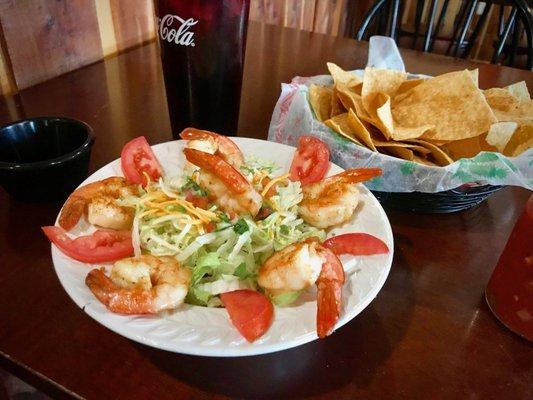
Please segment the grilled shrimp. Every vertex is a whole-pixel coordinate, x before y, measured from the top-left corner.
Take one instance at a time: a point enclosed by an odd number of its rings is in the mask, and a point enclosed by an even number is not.
[[[191,273],[189,269],[180,265],[173,257],[157,257],[149,255],[142,255],[137,257],[127,258],[116,262],[112,268],[110,276],[106,276],[103,269],[93,269],[87,276],[85,282],[96,297],[112,312],[126,314],[153,314],[160,311],[173,309],[183,303],[191,280]]]
[[[90,223],[101,227],[118,230],[126,230],[131,228],[134,215],[134,209],[130,207],[124,207],[116,204],[115,200],[123,196],[130,194],[138,194],[139,188],[135,185],[128,184],[124,178],[120,177],[111,177],[100,181],[94,182],[76,189],[69,197],[62,208],[59,218],[59,225],[66,230],[72,229],[78,222],[83,214],[85,215]]]
[[[312,184],[307,185],[302,188],[303,198],[299,205],[299,215],[309,224],[319,228],[323,229],[346,222],[351,218],[357,206],[359,197],[359,192],[356,183],[370,179],[381,174],[381,170],[377,168],[370,168],[368,169],[350,169]]]
[[[275,295],[285,292],[302,290],[316,284],[318,289],[317,306],[317,333],[320,338],[328,336],[332,331],[339,317],[342,303],[342,288],[345,278],[342,264],[332,251],[322,246],[316,240],[310,239],[303,242],[293,244],[272,255],[260,268],[257,281],[260,286]]]
[[[238,146],[233,141],[227,137],[213,132],[191,128],[186,128],[180,133],[180,137],[185,140],[188,140],[187,147],[216,155],[237,169],[244,163],[244,157]]]
[[[217,204],[220,208],[229,213],[234,213],[238,215],[249,214],[253,216],[257,215],[262,205],[262,197],[238,170],[215,154],[211,154],[194,149],[189,148],[185,148],[184,153],[188,161],[196,166],[200,167],[198,184],[207,191],[209,200]]]

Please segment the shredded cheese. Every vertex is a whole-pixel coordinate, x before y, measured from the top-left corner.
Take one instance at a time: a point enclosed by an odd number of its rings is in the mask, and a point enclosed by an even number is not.
[[[169,197],[169,194],[158,189],[148,192],[139,202],[149,209],[140,214],[140,218],[148,216],[162,217],[167,216],[176,216],[178,224],[182,222],[196,226],[200,233],[204,232],[203,226],[213,221],[218,221],[219,217],[215,212],[196,207],[190,202],[173,193]],[[168,206],[179,206],[183,208],[184,212],[177,212],[173,210],[168,210]]]
[[[266,177],[268,177],[268,173],[266,171],[262,170],[260,171],[259,171],[253,176],[252,181],[253,184],[258,184],[262,183],[263,179]]]
[[[147,184],[146,185],[147,188],[151,183],[151,181],[152,181],[150,176],[148,175],[146,171],[142,171],[142,172],[146,179]]]
[[[269,190],[278,182],[287,180],[290,175],[288,173],[273,179],[266,185],[261,193],[261,197],[265,197]]]

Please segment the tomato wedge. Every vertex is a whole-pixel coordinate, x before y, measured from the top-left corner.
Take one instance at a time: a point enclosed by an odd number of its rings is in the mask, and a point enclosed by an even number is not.
[[[208,196],[202,196],[194,194],[192,191],[187,191],[186,194],[185,199],[196,207],[204,209],[208,210],[209,206],[209,201],[207,197]]]
[[[118,231],[98,230],[91,235],[83,236],[73,239],[69,237],[64,229],[56,226],[41,227],[45,234],[51,242],[55,244],[64,254],[78,261],[89,263],[95,263],[115,261],[132,255],[133,251],[132,239],[130,231]]]
[[[147,179],[144,173],[145,173],[149,176],[151,180],[157,180],[162,174],[162,169],[158,161],[145,137],[141,136],[134,139],[125,144],[121,153],[121,168],[126,179],[134,183],[143,185],[144,187],[147,183]]]
[[[323,142],[316,138],[308,136],[300,136],[298,144],[298,148],[294,156],[290,169],[290,179],[293,181],[300,181],[302,185],[310,184],[321,180],[326,174],[329,168],[329,157],[330,155],[328,146]]]
[[[365,233],[350,233],[346,234],[343,234],[329,238],[322,245],[325,247],[330,249],[338,256],[342,254],[361,255],[366,255],[385,254],[389,252],[388,246],[380,239],[372,235]]]
[[[250,343],[261,337],[267,331],[271,324],[273,319],[273,305],[267,297],[256,291],[244,289],[246,290],[238,290],[221,294],[220,297],[222,302],[226,308],[233,324],[237,329]]]

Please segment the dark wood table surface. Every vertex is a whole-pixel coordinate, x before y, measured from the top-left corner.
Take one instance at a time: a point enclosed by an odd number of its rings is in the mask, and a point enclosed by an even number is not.
[[[329,338],[274,354],[233,359],[196,357],[165,352],[136,343],[109,331],[79,309],[62,288],[52,267],[49,243],[40,231],[40,226],[53,224],[61,205],[57,203],[18,203],[0,189],[0,366],[55,397],[71,397],[133,399],[312,398],[342,399],[365,398],[484,399],[492,398],[533,399],[533,346],[501,326],[487,308],[483,291],[509,234],[530,193],[524,189],[506,188],[475,209],[451,215],[422,215],[386,210],[393,228],[396,243],[393,266],[381,293],[361,314]],[[157,46],[153,43],[25,90],[16,97],[0,100],[0,123],[38,115],[62,115],[84,120],[94,128],[97,138],[92,154],[91,172],[119,156],[122,145],[130,138],[144,134],[152,144],[171,140]],[[280,84],[297,75],[308,76],[326,72],[326,61],[333,61],[348,69],[366,65],[367,43],[254,23],[250,24],[238,135],[266,139],[270,116],[280,91]],[[433,75],[453,70],[479,67],[481,87],[502,86],[523,79],[533,88],[533,76],[531,72],[402,50],[408,71]]]

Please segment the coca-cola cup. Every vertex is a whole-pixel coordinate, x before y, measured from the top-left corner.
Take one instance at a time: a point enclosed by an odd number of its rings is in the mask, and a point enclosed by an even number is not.
[[[163,70],[171,125],[174,138],[187,126],[208,130],[228,135],[235,135],[237,129],[249,7],[249,0],[155,0]]]

